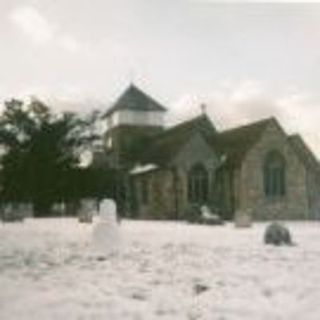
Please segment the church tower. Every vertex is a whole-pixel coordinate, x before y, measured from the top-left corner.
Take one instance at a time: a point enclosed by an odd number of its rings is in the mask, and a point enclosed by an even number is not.
[[[106,122],[107,128],[104,141],[110,166],[118,168],[128,168],[134,164],[136,155],[140,155],[144,144],[153,136],[161,132],[164,128],[164,118],[166,110],[162,105],[136,87],[132,83],[104,115],[103,118]]]

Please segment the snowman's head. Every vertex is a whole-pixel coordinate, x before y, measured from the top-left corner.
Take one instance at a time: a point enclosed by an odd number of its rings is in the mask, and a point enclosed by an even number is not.
[[[116,221],[116,216],[117,210],[115,201],[111,199],[105,199],[101,202],[100,207],[100,219],[104,221]]]

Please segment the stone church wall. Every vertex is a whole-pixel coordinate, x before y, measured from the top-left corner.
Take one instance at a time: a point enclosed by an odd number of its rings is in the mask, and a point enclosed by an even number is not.
[[[173,160],[173,166],[177,169],[178,187],[176,188],[177,194],[177,204],[179,217],[182,217],[188,209],[189,205],[188,196],[188,174],[190,170],[194,165],[199,164],[203,165],[208,174],[209,188],[208,192],[209,204],[214,200],[215,187],[215,172],[220,163],[217,155],[200,134],[197,134],[183,147]]]
[[[319,185],[314,181],[312,174],[308,174],[305,167],[289,143],[287,137],[275,120],[265,130],[258,142],[249,150],[240,166],[232,172],[233,181],[232,190],[234,190],[232,207],[235,211],[235,218],[244,214],[252,216],[256,220],[285,219],[301,219],[314,218],[320,215],[320,204],[317,198]],[[199,135],[195,135],[177,154],[166,167],[135,177],[135,184],[138,207],[138,217],[146,219],[182,219],[188,207],[188,173],[193,164],[202,163],[209,173],[210,199],[214,199],[215,185],[215,171],[219,166],[219,158]],[[285,159],[286,168],[285,177],[286,191],[284,196],[270,199],[265,196],[263,178],[263,171],[266,154],[273,150],[279,151]],[[146,188],[148,189],[148,201],[144,203],[142,194]],[[147,186],[143,186],[146,182]]]
[[[237,208],[236,214],[241,214],[241,212],[248,212],[252,215],[254,219],[305,219],[308,215],[308,202],[306,182],[306,172],[305,168],[287,141],[285,134],[275,121],[267,127],[260,140],[247,154],[238,174],[237,191],[238,195]],[[264,194],[263,173],[263,167],[266,154],[273,150],[277,150],[283,155],[286,165],[285,179],[286,187],[286,191],[284,196],[277,198],[268,199]]]
[[[314,172],[313,170],[309,169],[307,173],[307,184],[308,192],[309,210],[309,214],[308,218],[314,220],[319,220],[320,218],[320,196],[319,198],[320,192],[320,179],[319,174]]]
[[[137,217],[144,219],[170,219],[174,218],[174,204],[173,181],[173,175],[171,171],[166,169],[160,169],[152,172],[137,176],[134,183],[135,187],[137,204]],[[143,193],[147,192],[147,196]],[[146,197],[147,201],[143,198]]]
[[[213,198],[214,187],[215,169],[218,165],[219,161],[212,149],[204,140],[201,135],[196,134],[190,141],[179,150],[177,154],[167,166],[148,174],[142,175],[135,178],[135,185],[137,190],[138,214],[139,218],[172,219],[180,219],[184,216],[189,205],[188,200],[188,173],[193,165],[201,163],[207,170],[209,178],[209,198]],[[148,203],[143,203],[142,195],[143,189],[142,183],[146,183],[147,180],[148,186],[149,199]]]

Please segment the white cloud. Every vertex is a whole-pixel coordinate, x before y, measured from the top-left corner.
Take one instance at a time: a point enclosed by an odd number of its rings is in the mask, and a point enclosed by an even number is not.
[[[241,125],[264,118],[274,116],[278,119],[288,133],[300,133],[315,152],[320,158],[320,137],[318,133],[318,119],[320,119],[320,100],[304,92],[295,91],[280,95],[269,92],[258,83],[250,81],[245,81],[238,83],[225,83],[218,89],[208,94],[203,95],[189,94],[184,95],[173,103],[168,116],[169,124],[177,123],[197,115],[200,115],[201,111],[200,105],[204,102],[207,106],[207,112],[219,130]]]
[[[64,49],[70,52],[76,52],[79,48],[79,42],[71,35],[64,32],[56,25],[49,21],[39,10],[34,7],[30,5],[24,5],[15,7],[10,14],[9,18],[11,22],[37,45],[43,45],[52,44]]]
[[[246,4],[259,3],[257,4],[264,3],[269,3],[271,4],[276,3],[274,4],[281,3],[300,3],[304,1],[298,0],[252,0],[224,0],[223,3],[228,3],[232,4],[236,3],[242,4]],[[186,1],[190,3],[201,4],[221,4],[221,1],[217,0],[188,0]],[[320,1],[318,0],[308,0],[308,3],[317,3]]]
[[[56,27],[50,23],[48,21],[38,10],[31,6],[23,5],[25,6],[18,6],[11,12],[10,16],[10,20],[23,32],[32,40],[37,44],[44,44],[49,42],[53,40],[56,31]]]
[[[58,44],[59,42],[60,46],[64,48],[68,51],[72,52],[76,52],[79,48],[80,46],[78,42],[73,36],[66,34],[65,35],[61,35],[58,39]]]

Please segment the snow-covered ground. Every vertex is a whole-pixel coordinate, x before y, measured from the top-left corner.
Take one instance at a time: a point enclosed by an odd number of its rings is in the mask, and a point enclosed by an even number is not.
[[[236,229],[231,225],[212,227],[169,222],[124,221],[121,225],[122,245],[120,253],[105,260],[97,258],[90,245],[93,225],[80,223],[71,219],[30,219],[23,223],[0,225],[0,319],[60,319],[105,319],[109,320],[128,319],[207,319],[211,320],[220,319],[291,319],[320,319],[320,223],[289,223],[296,247],[273,247],[263,245],[262,241],[265,224],[257,224],[251,229]]]

